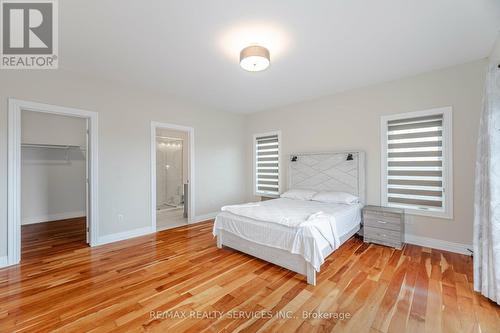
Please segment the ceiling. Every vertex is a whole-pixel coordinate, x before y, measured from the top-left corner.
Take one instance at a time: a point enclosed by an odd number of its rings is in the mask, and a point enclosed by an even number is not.
[[[479,59],[487,56],[500,29],[500,0],[317,0],[313,1],[285,0],[198,0],[161,1],[59,0],[60,34],[59,49],[60,69],[89,73],[104,79],[116,80],[164,93],[176,95],[219,110],[246,113],[260,111],[342,91]],[[266,71],[255,73],[246,72],[239,67],[238,56],[241,49],[254,42],[267,47],[271,53],[271,65]]]

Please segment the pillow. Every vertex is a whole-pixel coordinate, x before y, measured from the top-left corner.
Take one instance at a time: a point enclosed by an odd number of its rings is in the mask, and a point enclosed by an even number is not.
[[[311,200],[327,203],[333,203],[352,204],[359,203],[359,197],[356,196],[345,192],[324,191],[316,193]]]
[[[301,189],[292,189],[287,191],[279,196],[282,198],[286,198],[300,200],[311,200],[313,196],[317,193],[316,191]]]

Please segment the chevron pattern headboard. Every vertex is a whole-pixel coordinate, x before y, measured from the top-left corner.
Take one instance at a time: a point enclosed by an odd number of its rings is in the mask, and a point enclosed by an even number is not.
[[[290,154],[288,175],[289,179],[288,184],[289,189],[308,189],[320,191],[340,191],[350,193],[359,197],[363,203],[366,203],[365,176],[365,152],[353,151],[347,152],[306,153]],[[349,154],[351,155],[349,159],[347,158]]]

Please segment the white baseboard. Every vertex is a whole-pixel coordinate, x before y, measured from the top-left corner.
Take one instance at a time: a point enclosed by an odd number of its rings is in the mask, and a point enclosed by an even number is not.
[[[125,231],[117,233],[98,237],[98,240],[96,244],[92,244],[92,246],[96,246],[132,238],[142,236],[156,232],[156,230],[152,230],[150,226],[147,227],[139,228]]]
[[[209,220],[214,219],[219,212],[213,212],[211,213],[206,214],[202,215],[199,215],[194,217],[189,220],[188,224],[193,224],[206,221],[207,220]]]
[[[36,217],[27,217],[22,219],[21,224],[24,225],[40,223],[52,221],[62,220],[67,219],[81,217],[86,215],[86,211],[78,211],[76,212],[70,212],[54,214]]]
[[[114,242],[128,239],[153,233],[157,232],[152,227],[148,226],[148,227],[139,228],[125,231],[117,233],[98,237],[98,241],[94,244],[92,246],[102,245]],[[201,222],[215,218],[218,212],[211,213],[197,216],[189,220],[188,224],[192,224]]]
[[[0,257],[0,268],[2,268],[8,266],[9,266],[8,260],[8,256],[4,256]]]
[[[409,234],[405,234],[405,242],[407,243],[441,250],[468,255],[471,255],[471,252],[467,249],[473,249],[472,244],[465,244],[452,242],[436,239],[418,236],[413,235]]]

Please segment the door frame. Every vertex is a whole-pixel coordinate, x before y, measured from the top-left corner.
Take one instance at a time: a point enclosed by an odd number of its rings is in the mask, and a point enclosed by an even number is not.
[[[191,222],[195,215],[195,197],[194,193],[195,185],[195,176],[194,129],[193,127],[184,126],[175,124],[158,122],[156,121],[151,121],[150,155],[151,169],[151,222],[152,230],[156,233],[156,221],[157,217],[156,208],[156,129],[167,129],[186,132],[188,136],[189,145],[188,166],[188,190],[189,194],[188,199],[188,223]]]
[[[7,199],[8,203],[8,222],[7,231],[8,249],[8,265],[18,264],[21,259],[21,133],[22,129],[21,124],[21,111],[28,111],[76,117],[88,119],[89,128],[87,148],[87,157],[89,160],[88,172],[89,202],[90,216],[86,216],[89,221],[90,246],[95,246],[97,243],[99,222],[98,221],[99,214],[98,207],[98,113],[74,108],[40,103],[23,100],[8,98],[8,195]]]

